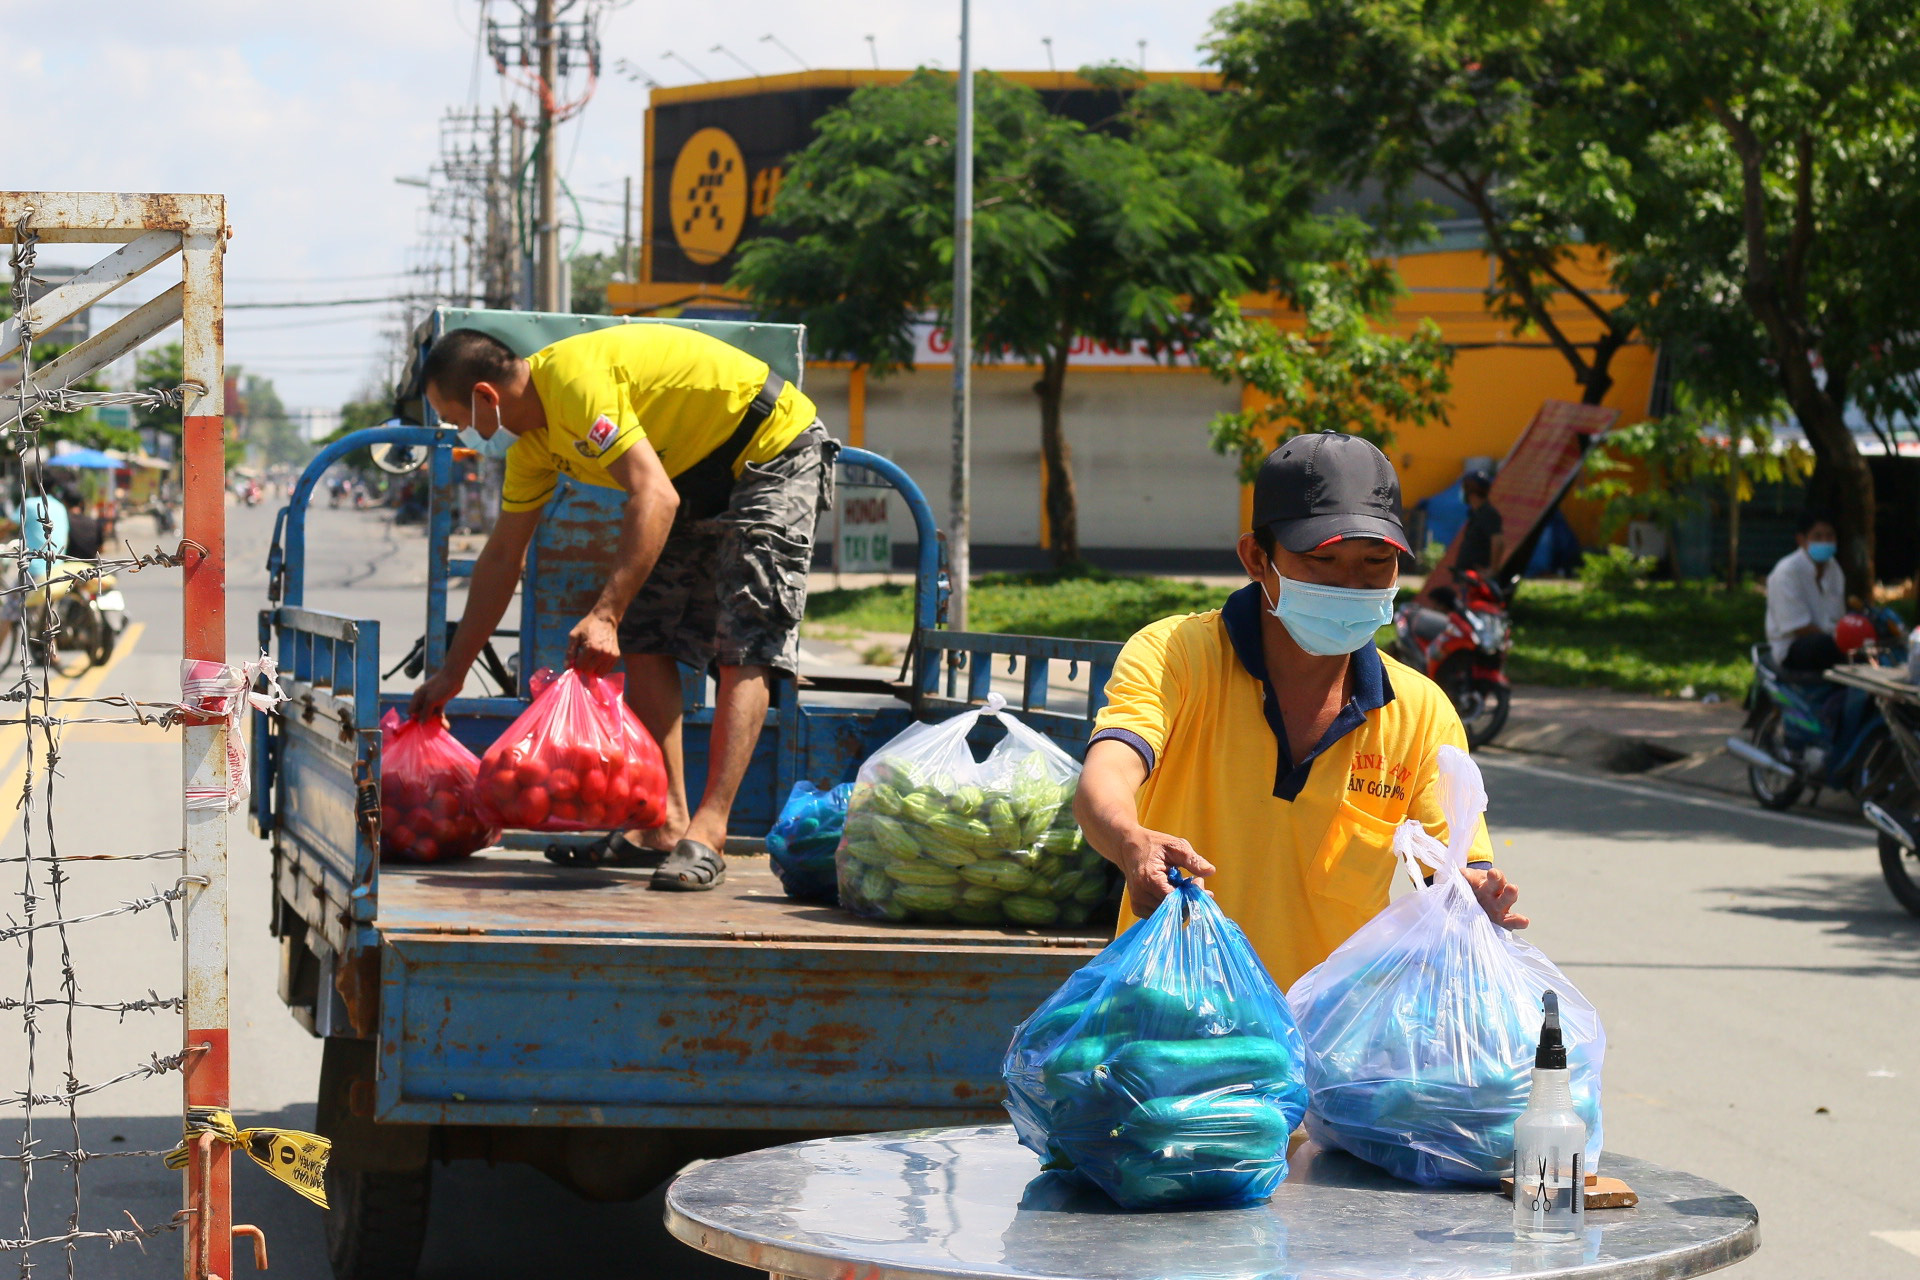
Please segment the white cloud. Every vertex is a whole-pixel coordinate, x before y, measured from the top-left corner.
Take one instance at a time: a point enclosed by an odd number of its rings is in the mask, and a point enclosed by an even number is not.
[[[230,299],[364,296],[397,288],[418,234],[423,194],[392,179],[423,173],[436,155],[439,117],[448,106],[500,102],[502,89],[489,62],[474,63],[480,0],[72,0],[56,9],[22,0],[0,0],[0,76],[11,125],[0,148],[8,188],[223,192],[235,232],[227,258]],[[790,58],[759,38],[770,30],[813,67],[867,66],[870,31],[884,67],[957,64],[958,0],[848,0],[796,5],[787,0],[713,0],[697,5],[629,4],[607,15],[602,28],[607,75],[581,119],[562,134],[569,181],[580,193],[617,199],[623,176],[640,176],[644,90],[609,72],[624,57],[666,84],[685,82],[691,74],[660,56],[672,48],[718,80],[744,74],[713,46],[720,42],[766,74],[795,69]],[[1140,38],[1155,70],[1197,67],[1211,7],[1128,0],[974,0],[973,27],[977,64],[1004,69],[1046,67],[1042,36],[1052,36],[1058,66],[1136,57]],[[235,311],[228,316],[229,359],[274,378],[290,406],[332,407],[353,393],[382,352],[380,316],[350,312]],[[74,249],[47,250],[49,261],[77,261]],[[495,17],[512,15],[504,0],[491,0]],[[618,226],[617,209],[591,219]]]

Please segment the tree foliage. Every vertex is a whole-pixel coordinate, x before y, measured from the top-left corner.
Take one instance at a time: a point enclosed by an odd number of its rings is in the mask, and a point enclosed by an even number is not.
[[[1693,392],[1682,392],[1677,411],[1610,432],[1585,461],[1580,494],[1602,505],[1604,529],[1611,535],[1635,520],[1660,525],[1672,546],[1679,520],[1707,509],[1709,495],[1719,491],[1728,525],[1727,580],[1731,586],[1738,578],[1740,510],[1761,485],[1802,483],[1812,473],[1813,455],[1796,442],[1780,442],[1768,421],[1735,403],[1706,399]]]
[[[1108,66],[1083,73],[1115,92],[1121,111],[1099,129],[1048,112],[1036,92],[984,73],[976,87],[974,333],[980,360],[1015,360],[1036,365],[1050,548],[1060,566],[1079,560],[1076,493],[1060,409],[1071,349],[1079,338],[1123,348],[1141,343],[1170,357],[1209,335],[1205,300],[1234,295],[1274,278],[1300,245],[1306,193],[1283,160],[1237,164],[1224,153],[1228,122],[1215,96],[1178,84],[1146,86],[1137,74]],[[955,107],[952,77],[924,70],[898,86],[864,88],[818,123],[815,141],[794,160],[770,217],[781,236],[744,245],[734,280],[769,317],[806,323],[817,351],[867,364],[878,374],[912,366],[914,322],[930,312],[943,327],[951,319]],[[1275,361],[1258,353],[1263,336],[1244,325],[1233,331],[1248,347],[1243,360],[1223,340],[1211,347],[1223,372],[1258,372]],[[1318,286],[1328,291],[1362,282],[1330,273]],[[1295,365],[1318,357],[1321,343],[1290,355]],[[1331,396],[1339,381],[1330,372],[1313,380]]]
[[[1221,298],[1213,313],[1212,332],[1195,350],[1200,362],[1222,379],[1239,381],[1259,392],[1264,403],[1252,409],[1217,414],[1210,425],[1214,450],[1238,458],[1242,480],[1251,481],[1266,453],[1281,439],[1300,432],[1339,431],[1357,434],[1386,449],[1394,442],[1396,426],[1445,422],[1452,356],[1433,320],[1424,319],[1409,338],[1396,337],[1379,328],[1391,305],[1391,292],[1368,280],[1384,269],[1367,258],[1356,236],[1342,261],[1299,261],[1284,279],[1283,294],[1302,318],[1299,330],[1244,315],[1235,299]]]
[[[1612,384],[1610,362],[1636,331],[1632,313],[1587,281],[1579,259],[1587,235],[1589,159],[1577,144],[1596,130],[1620,153],[1645,132],[1652,112],[1644,96],[1602,81],[1594,69],[1605,48],[1594,23],[1573,4],[1524,5],[1467,0],[1241,0],[1219,14],[1210,51],[1233,86],[1241,151],[1252,157],[1292,156],[1319,186],[1341,191],[1387,243],[1425,240],[1440,196],[1479,227],[1496,270],[1486,293],[1489,307],[1521,333],[1541,335],[1565,358],[1586,403],[1601,403]],[[1584,341],[1566,317],[1563,299],[1597,329],[1597,338]]]
[[[1721,399],[1785,402],[1815,454],[1814,501],[1837,515],[1849,589],[1864,594],[1871,581],[1876,508],[1872,477],[1847,419],[1851,409],[1882,425],[1915,411],[1920,351],[1920,263],[1910,251],[1910,228],[1920,224],[1920,12],[1907,0],[1708,0],[1664,10],[1657,21],[1624,0],[1592,0],[1595,9],[1639,56],[1632,74],[1674,108],[1679,120],[1646,139],[1630,164],[1611,154],[1596,164],[1618,218],[1598,233],[1619,257],[1616,275],[1651,334],[1662,340],[1682,377]]]

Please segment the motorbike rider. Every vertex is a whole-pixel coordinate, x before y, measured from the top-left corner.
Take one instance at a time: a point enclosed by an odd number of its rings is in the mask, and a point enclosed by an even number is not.
[[[1834,521],[1824,513],[1808,512],[1799,521],[1796,537],[1796,550],[1781,558],[1770,572],[1766,584],[1766,635],[1775,661],[1783,671],[1816,676],[1843,659],[1834,635],[1836,625],[1847,610],[1843,571],[1835,559],[1838,535]]]
[[[1501,566],[1505,562],[1507,548],[1501,513],[1490,502],[1492,478],[1484,469],[1465,474],[1461,482],[1462,492],[1469,509],[1460,537],[1453,567],[1457,571],[1474,570],[1486,573]]]

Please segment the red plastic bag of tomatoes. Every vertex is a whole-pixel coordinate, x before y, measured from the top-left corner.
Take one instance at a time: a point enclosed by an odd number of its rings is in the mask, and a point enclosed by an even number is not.
[[[594,677],[570,669],[556,676],[544,668],[532,677],[533,703],[486,752],[479,765],[477,788],[480,811],[488,820],[513,829],[564,832],[657,826],[665,819],[666,773],[659,747],[623,701],[623,676]]]
[[[383,858],[407,862],[436,862],[464,858],[498,840],[498,831],[475,811],[474,786],[478,759],[452,736],[443,721],[402,720],[396,710],[389,710],[382,719],[381,790],[381,852]]]

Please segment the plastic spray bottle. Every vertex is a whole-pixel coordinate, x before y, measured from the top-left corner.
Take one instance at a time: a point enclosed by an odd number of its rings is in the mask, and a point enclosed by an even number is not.
[[[1584,1230],[1586,1125],[1573,1107],[1557,994],[1549,989],[1544,995],[1544,1021],[1537,1050],[1528,1106],[1515,1122],[1514,1185],[1514,1230],[1517,1241],[1568,1242],[1580,1239]]]

